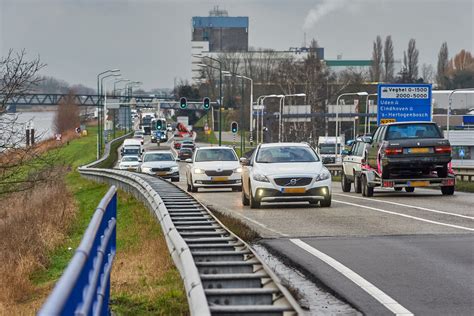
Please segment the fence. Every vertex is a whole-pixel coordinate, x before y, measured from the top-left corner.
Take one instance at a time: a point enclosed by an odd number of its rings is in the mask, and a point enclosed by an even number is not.
[[[110,274],[116,250],[116,222],[117,190],[113,185],[100,202],[85,232],[82,240],[67,268],[38,314],[41,316],[60,315],[110,315],[109,307],[110,287]]]

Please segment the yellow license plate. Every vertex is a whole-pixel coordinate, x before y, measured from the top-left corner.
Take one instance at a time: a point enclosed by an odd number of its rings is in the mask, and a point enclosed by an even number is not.
[[[134,171],[136,169],[134,168],[129,168],[126,170]]]
[[[159,176],[163,176],[167,174],[167,172],[157,172],[156,174]]]
[[[284,188],[283,191],[283,193],[304,193],[306,192],[305,188]]]
[[[407,183],[409,184],[408,185],[412,187],[420,187],[429,186],[429,181],[411,181]]]
[[[215,182],[220,181],[227,181],[228,179],[228,177],[224,176],[220,177],[213,177],[212,178],[211,177],[212,181],[217,181]]]
[[[430,152],[429,148],[423,147],[419,148],[411,148],[410,151],[412,153],[428,153]]]

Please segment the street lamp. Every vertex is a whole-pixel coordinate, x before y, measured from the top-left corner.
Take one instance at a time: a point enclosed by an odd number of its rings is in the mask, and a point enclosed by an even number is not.
[[[364,134],[370,133],[371,128],[370,125],[370,116],[369,118],[370,113],[370,109],[369,100],[371,96],[376,96],[379,94],[375,93],[371,93],[373,94],[368,94],[366,98],[366,114],[364,130]]]
[[[281,98],[284,96],[282,95],[270,94],[272,95],[265,95],[261,96],[258,98],[260,101],[262,107],[261,112],[261,128],[261,138],[260,140],[262,144],[263,142],[263,125],[264,107],[264,100],[268,98]],[[257,130],[257,145],[258,143],[258,128]],[[257,117],[257,121],[258,123],[258,119]],[[280,114],[281,116],[281,113]]]
[[[113,94],[115,98],[116,94],[116,90],[117,92],[116,85],[117,83],[124,82],[128,82],[131,80],[129,79],[118,79],[114,81],[114,85]]]
[[[449,141],[450,120],[450,115],[452,103],[452,99],[453,95],[457,92],[466,91],[470,91],[474,90],[474,88],[459,88],[461,89],[456,89],[452,90],[448,97],[449,103],[447,111],[447,126],[446,137]]]
[[[100,77],[105,74],[110,73],[115,73],[120,72],[120,69],[109,69],[98,74],[97,77],[97,117],[98,121],[97,142],[97,159],[99,159],[101,155],[102,132],[101,131],[101,102],[100,81]]]
[[[338,154],[338,143],[339,131],[339,127],[338,123],[339,115],[338,107],[340,98],[346,96],[368,96],[368,93],[364,91],[363,92],[349,93],[344,93],[338,96],[337,100],[336,101],[336,120],[335,125],[336,123],[336,128],[335,135],[336,133],[335,144],[335,162],[337,162]]]
[[[219,70],[219,122],[218,124],[219,128],[219,146],[223,145],[222,144],[222,76],[223,72],[222,67],[222,63],[220,60],[207,56],[205,56],[196,54],[192,56],[194,57],[201,58],[206,58],[216,62],[219,64],[219,68],[209,65],[200,63],[198,66],[203,67],[209,67],[214,69]]]
[[[105,94],[104,92],[104,85],[103,83],[105,79],[112,77],[121,77],[121,75],[116,73],[111,73],[101,78],[101,93],[103,93],[104,95],[104,104],[103,108],[104,114],[104,128],[103,130],[105,133],[106,129],[106,125],[107,121],[106,117],[107,113],[107,89],[105,89]],[[104,144],[106,143],[106,139],[104,139]]]
[[[306,97],[306,94],[304,93],[296,93],[298,94],[294,94],[280,95],[281,99],[280,100],[280,106],[279,125],[279,130],[278,141],[281,142],[281,137],[283,126],[283,124],[282,117],[285,99],[285,97]]]

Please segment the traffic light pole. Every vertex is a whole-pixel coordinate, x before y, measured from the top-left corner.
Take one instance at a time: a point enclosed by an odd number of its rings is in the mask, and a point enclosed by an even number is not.
[[[243,82],[244,82],[243,78],[241,78],[241,97],[240,116],[240,137],[240,148],[241,158],[243,155],[245,145],[244,142],[244,138],[243,120],[244,96],[244,86]]]
[[[220,76],[219,87],[220,85],[219,91],[220,89],[219,95],[220,93],[219,99],[220,97],[219,106],[219,146],[223,145],[222,144],[222,64],[219,60],[219,70]]]

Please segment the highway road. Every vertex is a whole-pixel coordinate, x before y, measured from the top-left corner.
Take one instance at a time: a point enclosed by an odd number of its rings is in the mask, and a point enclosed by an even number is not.
[[[241,193],[228,190],[204,190],[192,195],[211,208],[230,214],[243,220],[264,238],[260,244],[277,254],[286,262],[300,271],[308,279],[328,287],[365,315],[411,315],[473,315],[474,308],[474,194],[457,192],[452,196],[442,196],[438,190],[418,189],[413,193],[398,192],[379,189],[373,198],[364,198],[359,194],[342,192],[338,182],[333,185],[333,205],[329,208],[314,207],[307,204],[270,204],[256,210],[241,205]],[[181,180],[178,185],[185,190],[184,163],[180,163]],[[158,148],[154,143],[146,147]]]

